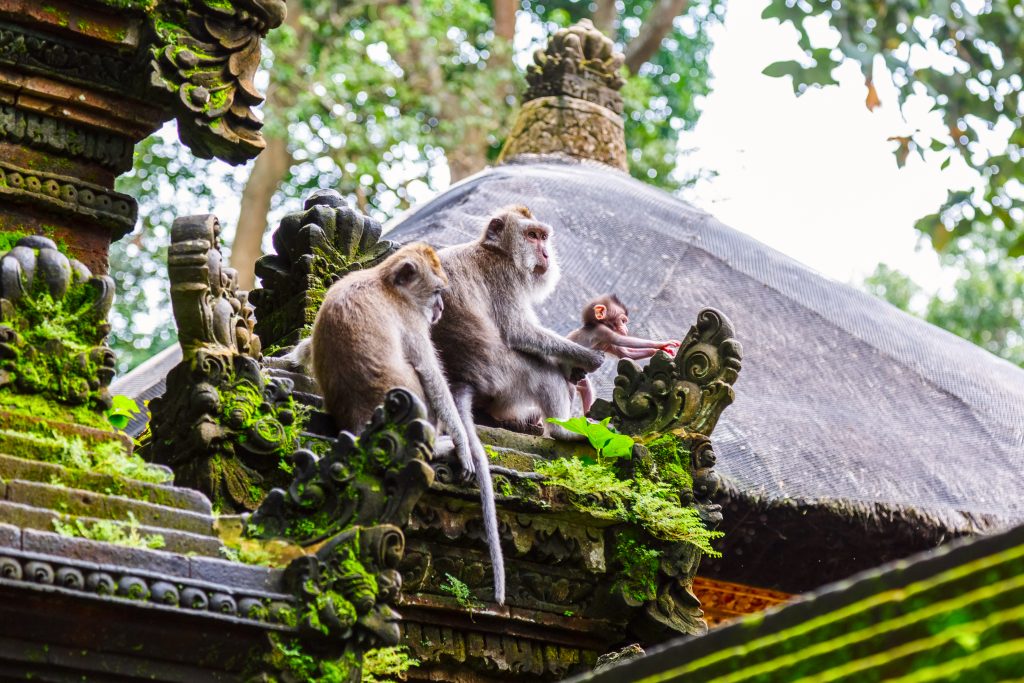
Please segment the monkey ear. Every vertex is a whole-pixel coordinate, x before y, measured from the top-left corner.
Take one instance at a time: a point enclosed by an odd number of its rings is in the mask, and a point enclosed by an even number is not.
[[[395,285],[400,287],[408,285],[417,275],[417,270],[415,265],[412,261],[406,260],[397,265],[393,272],[393,281]]]
[[[595,318],[598,320],[602,320],[605,318],[607,310],[606,305],[598,304],[593,307]]]
[[[491,219],[487,227],[486,234],[486,241],[496,242],[499,241],[501,235],[505,227],[505,220],[499,216]]]

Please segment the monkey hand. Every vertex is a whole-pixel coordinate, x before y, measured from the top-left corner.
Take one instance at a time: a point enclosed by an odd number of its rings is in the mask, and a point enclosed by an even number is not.
[[[675,356],[678,350],[681,345],[681,341],[677,340],[669,340],[671,341],[664,342],[660,348],[660,350],[666,352],[670,356]]]
[[[463,481],[468,482],[474,478],[476,471],[476,466],[469,444],[463,444],[456,449],[461,469],[461,477]]]
[[[605,355],[603,351],[598,351],[589,349],[585,349],[585,353],[579,358],[578,365],[585,373],[593,372],[600,368],[604,361]]]

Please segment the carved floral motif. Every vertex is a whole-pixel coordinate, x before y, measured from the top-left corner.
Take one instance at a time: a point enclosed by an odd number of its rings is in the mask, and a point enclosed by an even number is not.
[[[266,146],[260,131],[262,123],[252,109],[264,101],[253,81],[260,62],[261,39],[268,31],[280,25],[285,18],[286,9],[284,0],[165,0],[154,15],[153,27],[157,40],[151,49],[154,85],[176,95],[177,99],[179,132],[181,139],[200,158],[218,157],[233,163],[242,163],[259,153]]]
[[[349,207],[341,195],[332,190],[319,190],[306,199],[303,211],[289,214],[282,219],[272,238],[275,253],[260,257],[254,269],[263,287],[252,292],[252,300],[259,314],[258,332],[269,344],[292,344],[298,342],[305,328],[312,324],[327,289],[345,274],[351,271],[374,266],[396,250],[397,244],[381,238],[382,226],[373,219]]]
[[[605,107],[620,115],[623,110],[623,101],[618,91],[625,84],[620,72],[625,56],[614,49],[614,42],[597,29],[589,19],[583,19],[572,26],[558,30],[549,40],[546,48],[537,50],[534,54],[534,63],[528,66],[526,76],[529,86],[524,98],[524,102],[542,97],[564,95],[588,101]]]

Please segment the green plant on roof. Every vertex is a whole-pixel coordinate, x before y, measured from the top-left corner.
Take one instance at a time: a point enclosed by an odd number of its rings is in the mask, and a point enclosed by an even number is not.
[[[617,433],[610,424],[610,417],[596,423],[584,417],[575,417],[564,420],[553,418],[548,418],[548,422],[560,425],[568,431],[585,436],[598,454],[599,458],[615,459],[630,457],[635,442],[631,437]]]
[[[116,429],[123,430],[127,427],[132,417],[142,411],[136,401],[127,396],[121,395],[114,395],[112,398],[112,406],[104,412],[104,414],[109,423]]]
[[[440,589],[444,592],[454,597],[459,606],[467,610],[472,613],[474,609],[478,609],[483,606],[475,597],[466,583],[446,572],[446,581],[440,585]]]
[[[52,520],[54,530],[63,537],[75,537],[129,547],[137,548],[158,549],[165,546],[165,540],[163,536],[158,534],[140,534],[140,525],[133,513],[129,510],[127,523],[110,520],[98,520],[90,523],[77,518],[71,518],[67,521],[56,519]]]

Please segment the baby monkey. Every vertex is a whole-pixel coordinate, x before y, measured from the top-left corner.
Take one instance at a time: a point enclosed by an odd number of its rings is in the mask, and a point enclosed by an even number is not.
[[[628,310],[615,294],[605,294],[591,301],[583,309],[582,318],[583,326],[569,333],[567,338],[583,346],[608,353],[618,357],[638,360],[650,358],[660,349],[673,356],[681,342],[677,340],[657,341],[628,336]],[[589,378],[567,371],[567,377],[570,382],[575,382],[575,387],[581,398],[584,414],[588,413],[593,403],[593,389]]]

